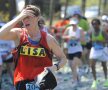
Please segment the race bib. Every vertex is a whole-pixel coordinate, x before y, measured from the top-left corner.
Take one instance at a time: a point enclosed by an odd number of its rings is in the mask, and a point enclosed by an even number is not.
[[[78,45],[78,41],[74,40],[70,40],[69,42],[69,46],[73,46],[71,47]]]
[[[32,82],[33,83],[27,83],[26,86],[26,90],[39,90],[39,88],[36,84]]]
[[[97,50],[99,49],[103,49],[104,48],[103,44],[97,43],[93,43],[93,47]]]

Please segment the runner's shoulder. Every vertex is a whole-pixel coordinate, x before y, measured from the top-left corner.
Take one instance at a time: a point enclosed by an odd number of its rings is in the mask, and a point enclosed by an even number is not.
[[[51,44],[51,45],[56,42],[57,43],[58,43],[54,36],[50,35],[52,34],[47,34],[47,42]]]
[[[50,41],[54,39],[54,35],[53,37],[52,35],[47,33],[47,40]]]

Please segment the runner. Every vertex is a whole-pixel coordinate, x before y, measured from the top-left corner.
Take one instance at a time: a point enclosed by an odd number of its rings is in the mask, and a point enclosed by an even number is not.
[[[13,56],[11,52],[15,47],[14,42],[9,40],[0,40],[0,54],[2,58],[2,66],[3,70],[1,70],[2,74],[1,78],[2,77],[1,83],[1,87],[2,89],[6,87],[6,86],[13,85],[13,72],[14,68],[13,61]],[[6,73],[8,76],[9,77],[4,77],[5,75]]]
[[[81,41],[84,41],[84,34],[83,30],[79,27],[78,28],[78,24],[77,26],[78,22],[77,18],[72,18],[70,21],[71,26],[68,27],[65,31],[63,37],[63,39],[68,39],[68,48],[67,46],[68,50],[67,55],[68,56],[69,64],[71,68],[73,77],[73,82],[71,82],[75,85],[73,86],[76,87],[80,84],[78,84],[79,82],[79,77],[77,72],[78,68],[80,68],[82,65],[81,57],[82,53],[82,50]]]
[[[81,27],[85,34],[84,36],[85,36],[86,41],[85,42],[81,42],[81,44],[83,48],[82,58],[83,66],[85,67],[85,71],[89,72],[90,71],[89,58],[89,54],[91,47],[91,43],[89,38],[90,38],[88,33],[89,29],[89,24],[86,18],[85,20],[82,15],[80,14],[82,13],[75,12],[73,16],[71,16],[77,18],[79,22],[78,25],[80,27]]]
[[[10,40],[11,41],[7,40],[0,40],[0,53],[2,57],[3,64],[6,64],[7,68],[6,66],[6,69],[8,72],[11,78],[12,80],[13,78],[13,56],[11,52],[15,47],[15,46],[14,42]]]
[[[3,66],[4,62],[3,64],[4,60],[7,62],[11,60],[8,60],[10,59],[12,55],[10,55],[11,51],[13,47],[12,43],[13,42],[9,41],[0,40],[0,89],[1,87],[2,82],[3,84],[2,79],[2,74],[4,67],[3,69],[4,64]],[[6,68],[8,72],[8,73],[10,76],[12,80],[13,76],[13,75],[11,67],[12,69],[12,65],[8,66],[8,64],[6,64],[7,67]],[[9,56],[8,57],[8,55],[9,55]],[[7,57],[6,58],[6,56],[7,56]],[[11,61],[11,62],[12,62],[13,61]]]
[[[47,80],[42,80],[44,81],[40,84],[39,82],[38,84],[40,89],[42,88],[42,90],[55,88],[56,85],[56,81],[54,81],[55,79],[50,77],[49,74],[52,75],[51,72],[57,71],[65,65],[67,61],[66,57],[55,39],[51,35],[39,30],[38,22],[40,17],[40,9],[37,7],[33,5],[28,5],[18,16],[11,21],[5,25],[0,29],[0,39],[7,40],[14,40],[17,48],[19,52],[16,51],[16,52],[17,53],[13,52],[15,57],[14,58],[18,59],[17,61],[15,70],[14,75],[14,83],[16,87],[16,90],[30,90],[29,86],[35,89],[30,89],[33,90],[37,89],[33,87],[37,82],[34,81],[38,76],[39,75],[44,73],[44,71],[49,73],[47,75]],[[58,63],[57,63],[53,65],[52,62],[52,58],[53,52],[59,59]],[[24,28],[12,28],[20,21],[22,21],[24,25]],[[19,53],[20,56],[17,57],[18,53]],[[36,82],[34,83],[29,83],[31,82]],[[42,87],[41,86],[42,84]]]
[[[51,33],[51,32],[47,26],[45,25],[45,21],[44,17],[41,16],[39,22],[38,22],[40,29],[41,30],[42,30],[47,33]]]
[[[61,37],[63,34],[67,25],[68,23],[69,25],[69,19],[67,18],[63,18],[65,19],[61,19],[57,21],[53,27],[50,28],[52,28],[52,32],[53,36],[57,39],[60,45],[61,45],[61,47],[63,42]]]
[[[102,28],[106,33],[108,30],[108,16],[107,15],[103,15],[101,19],[102,21]]]
[[[92,84],[91,88],[96,89],[98,87],[98,83],[96,75],[96,71],[95,68],[96,62],[101,61],[104,73],[105,79],[105,81],[104,86],[108,86],[107,75],[107,70],[106,61],[104,60],[105,61],[101,60],[103,61],[99,60],[101,58],[95,57],[93,57],[100,54],[100,50],[104,50],[103,49],[105,46],[105,33],[101,30],[100,26],[101,24],[99,19],[93,19],[91,23],[94,29],[92,33],[91,34],[91,38],[93,46],[92,47],[90,52],[90,56],[91,62],[90,60],[91,64],[92,72],[94,80]]]
[[[102,17],[102,28],[103,30],[106,34],[105,38],[106,37],[107,46],[108,44],[108,16],[104,15]]]

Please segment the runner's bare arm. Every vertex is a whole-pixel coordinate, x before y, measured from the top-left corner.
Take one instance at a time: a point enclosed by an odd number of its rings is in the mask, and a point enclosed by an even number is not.
[[[80,41],[83,43],[85,43],[85,37],[84,30],[81,29],[81,33],[80,31],[81,35],[80,33],[81,36]]]
[[[16,17],[14,20],[13,18],[13,20],[9,22],[0,29],[0,39],[5,40],[13,40],[17,38],[16,28],[14,28],[17,23],[19,20],[18,21]]]
[[[58,68],[62,68],[67,62],[67,59],[64,53],[60,47],[58,43],[55,39],[55,38],[50,35],[48,35],[47,38],[47,42],[49,46],[52,51],[57,57],[59,61],[58,62]],[[57,66],[55,65],[51,66],[53,67],[49,67],[52,71],[56,71],[57,70]]]
[[[70,39],[70,36],[68,34],[68,30],[69,32],[68,27],[64,32],[62,38],[65,39]]]
[[[103,43],[106,44],[107,44],[108,40],[108,36],[106,30],[105,32],[103,29],[102,34],[104,38]]]
[[[0,39],[4,40],[8,40],[12,39],[13,40],[17,38],[17,32],[16,31],[18,30],[13,29],[18,22],[23,20],[25,17],[29,16],[33,16],[32,11],[30,10],[23,10],[18,16],[9,22],[0,29]]]

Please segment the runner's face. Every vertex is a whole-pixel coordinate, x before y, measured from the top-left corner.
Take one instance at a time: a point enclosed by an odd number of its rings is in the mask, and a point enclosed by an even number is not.
[[[26,11],[26,14],[28,12],[29,14],[28,15],[31,15],[24,18],[22,21],[25,27],[28,27],[31,26],[32,27],[38,24],[36,24],[38,22],[38,18],[39,18],[38,14],[36,14],[35,10],[33,8],[27,7],[25,10],[28,10],[28,11]],[[30,14],[31,13],[31,14]]]
[[[100,25],[95,21],[92,23],[93,28],[95,29],[99,28]]]
[[[40,27],[43,27],[45,24],[43,20],[41,20],[38,22]]]
[[[30,16],[28,16],[22,20],[23,23],[26,27],[36,23],[36,16],[32,17]]]

